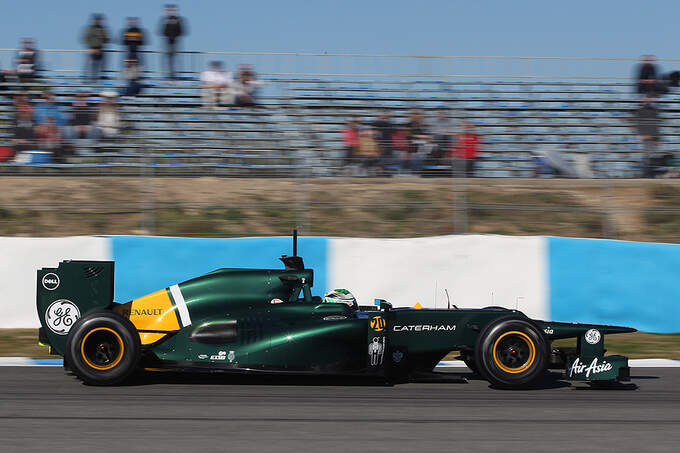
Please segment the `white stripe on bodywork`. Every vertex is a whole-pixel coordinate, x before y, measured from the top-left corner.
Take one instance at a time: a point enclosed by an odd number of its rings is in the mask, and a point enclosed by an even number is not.
[[[175,302],[183,327],[191,325],[191,320],[187,305],[182,294],[180,289],[177,283],[169,288]]]

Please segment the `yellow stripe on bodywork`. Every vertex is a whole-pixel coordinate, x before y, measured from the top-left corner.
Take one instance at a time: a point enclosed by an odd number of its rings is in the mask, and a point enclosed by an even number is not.
[[[176,309],[169,296],[167,288],[153,293],[134,300],[128,303],[118,306],[115,310],[128,318],[137,329],[142,331],[146,330],[161,331],[170,333],[176,331],[180,328],[177,316],[175,312]],[[145,345],[153,343],[159,340],[166,334],[157,332],[149,333],[139,332],[141,343]]]

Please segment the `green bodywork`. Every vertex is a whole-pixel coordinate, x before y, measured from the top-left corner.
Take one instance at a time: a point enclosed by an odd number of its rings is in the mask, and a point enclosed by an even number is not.
[[[191,321],[158,341],[143,348],[143,367],[202,371],[337,374],[353,374],[391,377],[432,370],[445,355],[455,350],[465,353],[474,350],[479,332],[491,321],[511,314],[523,316],[519,311],[496,308],[480,309],[431,309],[393,308],[385,302],[377,309],[356,311],[344,304],[322,303],[321,297],[312,297],[313,270],[303,268],[301,258],[298,264],[288,262],[284,270],[262,269],[220,269],[177,285]],[[65,300],[77,305],[80,317],[94,310],[113,309],[119,304],[113,301],[113,262],[64,261],[55,269],[44,268],[38,271],[37,308],[42,325],[41,338],[55,354],[64,355],[66,334],[55,333],[46,323],[48,309],[55,301]],[[578,338],[578,349],[564,355],[561,367],[572,368],[571,379],[618,379],[621,369],[627,368],[627,359],[618,357],[604,358],[604,335],[635,331],[624,327],[541,321],[535,321],[549,341],[566,338]],[[587,373],[581,364],[591,365],[594,358],[612,364],[610,369]],[[42,283],[48,273],[58,275],[60,283],[57,289],[46,289]],[[584,337],[592,328],[598,331],[601,339],[594,345],[586,342]],[[178,301],[173,299],[179,320],[181,316]]]

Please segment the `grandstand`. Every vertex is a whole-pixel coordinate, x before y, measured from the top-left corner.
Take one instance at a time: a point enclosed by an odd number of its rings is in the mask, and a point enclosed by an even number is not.
[[[260,71],[259,77],[268,82],[258,99],[258,108],[201,108],[198,64],[181,81],[167,80],[160,73],[149,72],[145,81],[147,87],[137,98],[123,98],[118,101],[126,127],[125,132],[116,140],[79,144],[76,154],[63,164],[0,163],[0,174],[136,174],[151,170],[157,175],[277,176],[334,176],[347,174],[343,166],[344,151],[340,131],[350,115],[371,122],[381,111],[390,110],[396,122],[404,122],[410,108],[421,108],[429,120],[443,108],[455,125],[465,119],[474,122],[485,143],[476,174],[483,177],[533,177],[537,172],[536,156],[549,149],[557,150],[568,159],[579,161],[587,160],[596,177],[637,177],[643,152],[631,124],[631,116],[638,100],[631,83],[615,78],[601,79],[584,77],[567,80],[515,77],[493,79],[462,75],[420,74],[364,74]],[[72,67],[66,70],[45,70],[40,81],[22,86],[34,98],[43,90],[52,90],[65,105],[81,90],[96,93],[106,89],[122,90],[123,81],[116,79],[117,73],[109,80],[91,83]],[[659,101],[663,119],[662,149],[672,152],[680,142],[680,111],[677,107],[678,96],[672,93]],[[16,83],[6,82],[0,95],[0,144],[8,144],[12,137],[12,95],[17,88]]]

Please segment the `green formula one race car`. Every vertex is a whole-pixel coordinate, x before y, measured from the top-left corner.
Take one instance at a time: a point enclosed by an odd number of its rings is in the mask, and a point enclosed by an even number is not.
[[[626,327],[533,320],[518,311],[495,307],[480,309],[433,309],[393,308],[389,302],[377,300],[378,307],[359,307],[349,291],[336,290],[325,298],[312,296],[313,270],[305,268],[294,235],[293,256],[283,256],[284,270],[223,268],[124,303],[113,302],[114,263],[101,261],[62,261],[57,268],[42,268],[37,275],[37,308],[42,327],[39,332],[41,344],[49,345],[51,353],[63,356],[65,365],[83,382],[93,385],[115,385],[123,382],[139,370],[170,370],[183,372],[268,373],[371,376],[392,383],[406,382],[416,376],[431,372],[450,351],[458,351],[468,367],[498,388],[517,388],[531,386],[549,369],[563,369],[567,379],[601,383],[629,380],[628,358],[619,355],[605,356],[604,335],[636,331]],[[552,341],[576,337],[576,348],[552,348]]]

